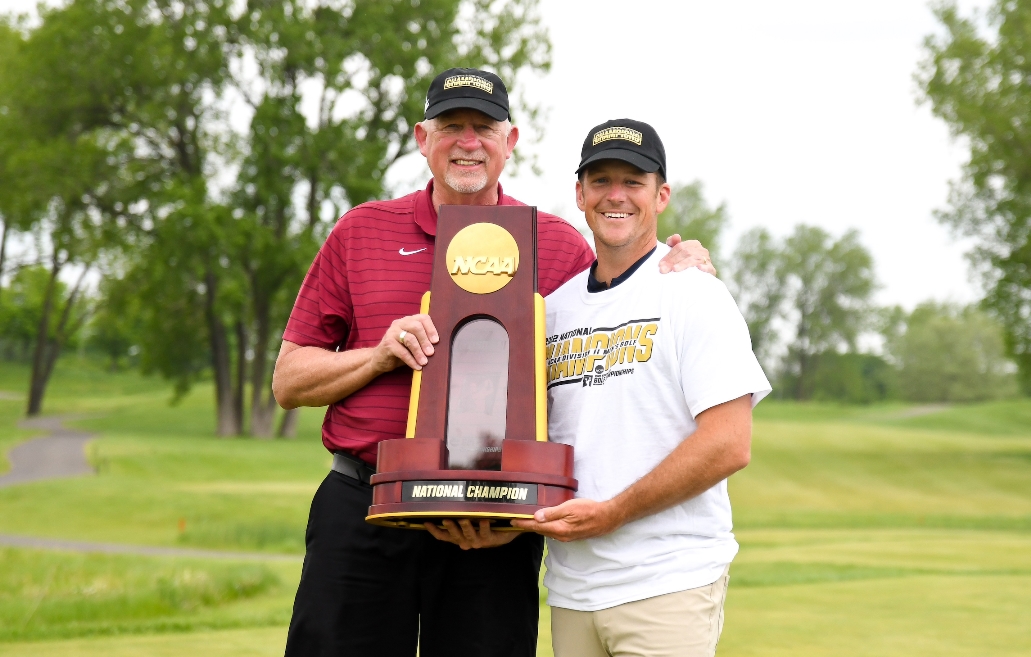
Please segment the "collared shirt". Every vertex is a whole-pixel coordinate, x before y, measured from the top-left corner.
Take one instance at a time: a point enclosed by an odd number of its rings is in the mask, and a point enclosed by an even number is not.
[[[350,210],[338,221],[306,274],[282,339],[296,344],[334,350],[356,349],[376,346],[394,319],[419,313],[421,297],[430,287],[438,213],[432,202],[433,180],[425,189],[395,200],[367,202]],[[353,394],[329,406],[323,425],[323,444],[331,451],[346,451],[374,464],[379,441],[404,437],[413,371],[403,366],[378,377]],[[538,290],[544,297],[589,266],[594,257],[584,237],[567,222],[551,214],[537,212]],[[499,205],[524,205],[503,193],[499,184]]]
[[[597,260],[591,265],[587,280],[587,291],[590,293],[595,293],[614,288],[631,277],[637,270],[655,251],[657,247],[653,247],[653,249],[643,256],[620,275],[613,278],[609,284],[606,284],[595,277],[598,262]]]

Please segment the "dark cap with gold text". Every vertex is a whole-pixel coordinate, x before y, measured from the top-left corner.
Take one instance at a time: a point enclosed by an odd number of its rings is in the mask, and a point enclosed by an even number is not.
[[[657,172],[666,180],[666,159],[664,147],[656,131],[649,124],[629,119],[619,119],[608,121],[591,129],[583,144],[580,164],[576,171],[577,175],[591,163],[607,159],[615,159],[627,162],[647,173]]]
[[[467,68],[452,68],[436,76],[431,83],[426,97],[425,118],[432,119],[446,111],[459,108],[479,110],[499,122],[509,119],[509,102],[507,89],[501,78],[490,72]]]

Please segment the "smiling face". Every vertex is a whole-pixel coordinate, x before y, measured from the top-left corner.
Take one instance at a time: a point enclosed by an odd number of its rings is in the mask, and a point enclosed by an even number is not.
[[[458,204],[477,204],[483,201],[481,197],[495,195],[499,177],[518,140],[518,130],[506,121],[497,121],[478,111],[469,109],[451,110],[415,126],[415,135],[420,151],[426,158],[435,181],[434,195],[443,203]]]
[[[599,161],[590,165],[576,185],[577,205],[583,212],[594,235],[600,258],[604,249],[626,251],[627,255],[643,256],[655,246],[658,214],[662,212],[669,202],[670,186],[660,180],[657,173],[646,173],[626,162],[612,159]]]

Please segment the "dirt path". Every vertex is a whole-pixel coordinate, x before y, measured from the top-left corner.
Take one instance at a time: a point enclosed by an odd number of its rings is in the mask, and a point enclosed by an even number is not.
[[[85,455],[85,446],[94,436],[88,433],[65,427],[62,422],[76,418],[76,416],[49,416],[25,420],[19,423],[19,428],[42,430],[48,434],[20,444],[11,449],[8,455],[12,470],[0,476],[0,488],[42,480],[95,474]]]
[[[96,474],[86,458],[85,446],[95,435],[66,427],[62,423],[79,417],[66,415],[28,419],[19,423],[20,428],[42,430],[48,434],[17,445],[8,454],[11,470],[0,477],[0,488],[43,480]],[[85,553],[128,554],[148,556],[190,557],[216,559],[294,561],[302,558],[298,555],[247,553],[181,548],[131,545],[0,534],[0,546],[60,550]]]
[[[0,534],[0,546],[26,548],[61,550],[85,553],[125,554],[149,556],[191,557],[197,558],[263,561],[298,561],[303,558],[299,555],[270,554],[235,552],[181,548],[131,545],[33,537],[5,534]]]

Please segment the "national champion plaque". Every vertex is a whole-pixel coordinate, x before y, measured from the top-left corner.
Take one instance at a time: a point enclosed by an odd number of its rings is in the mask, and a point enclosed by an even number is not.
[[[422,299],[422,312],[431,316],[440,338],[426,367],[414,372],[406,438],[380,442],[376,474],[372,476],[373,502],[366,520],[375,524],[422,529],[424,521],[438,523],[444,519],[489,519],[496,530],[512,530],[510,518],[531,518],[537,509],[571,500],[578,484],[573,477],[573,448],[567,445],[547,442],[547,417],[544,300],[537,291],[536,244],[536,208],[525,206],[441,206],[438,220],[431,288]]]

